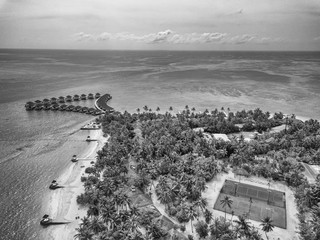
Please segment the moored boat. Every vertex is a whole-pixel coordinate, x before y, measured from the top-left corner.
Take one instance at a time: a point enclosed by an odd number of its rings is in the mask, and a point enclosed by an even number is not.
[[[100,93],[96,93],[95,96],[95,98],[98,98],[102,95]]]

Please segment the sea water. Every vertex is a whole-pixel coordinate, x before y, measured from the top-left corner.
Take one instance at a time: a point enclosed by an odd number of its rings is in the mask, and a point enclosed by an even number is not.
[[[187,105],[199,111],[228,108],[232,111],[259,108],[265,111],[276,112],[280,111],[308,118],[320,119],[320,52],[182,52],[160,51],[77,51],[55,50],[2,50],[0,52],[0,147],[1,151],[0,162],[0,239],[40,239],[47,230],[39,226],[39,220],[48,208],[46,204],[52,194],[48,187],[49,183],[56,178],[71,164],[70,160],[72,155],[80,152],[89,144],[84,141],[89,132],[79,130],[83,123],[95,118],[84,114],[70,112],[34,111],[25,111],[24,106],[25,102],[40,99],[78,94],[97,93],[110,93],[113,97],[109,104],[117,110],[135,112],[138,107],[142,110],[145,105],[154,110],[159,106],[162,112],[167,111],[171,105],[175,112],[180,111]],[[76,104],[89,107],[93,106],[93,100],[86,100]]]

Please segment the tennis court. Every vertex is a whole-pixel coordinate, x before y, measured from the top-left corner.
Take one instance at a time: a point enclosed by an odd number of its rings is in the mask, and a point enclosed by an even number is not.
[[[246,215],[247,218],[258,221],[268,216],[272,219],[274,225],[281,228],[286,228],[286,217],[285,198],[285,194],[282,192],[274,190],[270,190],[263,188],[233,181],[226,180],[221,190],[217,200],[213,208],[220,211],[225,211],[231,215],[233,211],[234,216]],[[222,206],[221,202],[227,195],[232,201],[231,208]],[[228,219],[233,216],[227,216]],[[232,218],[235,219],[236,217]]]

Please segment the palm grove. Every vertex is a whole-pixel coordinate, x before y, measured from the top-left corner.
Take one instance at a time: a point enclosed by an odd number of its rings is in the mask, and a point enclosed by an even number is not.
[[[78,203],[88,207],[87,216],[83,219],[75,237],[79,239],[154,239],[183,238],[188,223],[191,228],[188,238],[192,239],[196,235],[201,238],[212,239],[262,239],[258,229],[252,226],[244,216],[232,216],[228,220],[225,213],[225,219],[216,218],[207,206],[207,200],[201,196],[208,181],[214,181],[214,177],[221,172],[228,171],[230,165],[234,169],[241,169],[249,174],[284,182],[293,188],[299,211],[300,231],[300,239],[320,239],[320,177],[315,184],[309,184],[304,176],[301,161],[316,164],[320,164],[320,124],[316,120],[300,121],[293,116],[285,118],[282,113],[276,113],[271,118],[269,113],[258,109],[233,113],[228,108],[228,113],[216,109],[210,112],[196,113],[194,108],[190,110],[188,106],[180,114],[171,114],[172,107],[164,114],[159,114],[160,108],[155,113],[145,105],[144,112],[137,108],[137,113],[131,114],[127,112],[107,114],[97,120],[102,123],[105,134],[111,136],[108,142],[98,154],[97,160],[94,166],[87,168],[88,177],[82,177],[86,191],[77,198]],[[154,211],[138,208],[132,203],[132,199],[125,192],[133,185],[148,197],[153,185],[156,196],[164,207],[167,214],[179,224],[175,224],[173,234],[169,234],[161,225]],[[242,131],[257,131],[261,133],[249,142],[242,137],[230,137],[230,142],[205,138],[203,132],[192,130],[199,127],[210,133],[236,133]],[[272,218],[261,219],[261,230],[266,234],[273,230]],[[285,124],[285,129],[277,133],[269,133],[270,128]],[[225,199],[220,203],[225,208],[232,208],[232,199]],[[136,176],[127,175],[131,164],[135,165]]]

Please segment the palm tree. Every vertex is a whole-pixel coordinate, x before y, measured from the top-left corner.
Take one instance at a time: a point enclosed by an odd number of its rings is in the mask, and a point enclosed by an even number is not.
[[[207,209],[205,209],[204,213],[204,217],[207,224],[211,224],[210,223],[213,218],[213,216],[212,212]]]
[[[205,211],[208,204],[208,203],[207,199],[206,199],[202,197],[200,197],[195,203],[194,201],[194,206],[198,207],[198,209],[202,210],[203,213]]]
[[[137,108],[138,115],[140,112],[140,108]]]
[[[251,196],[249,199],[249,206],[248,217],[250,214],[251,208],[253,201]]]
[[[195,107],[192,107],[191,111],[192,110],[194,112],[196,110]]]
[[[238,216],[238,220],[234,220],[234,222],[238,225],[240,232],[241,230],[240,234],[246,236],[246,237],[250,236],[250,230],[252,227],[251,228],[250,224],[244,216]]]
[[[105,228],[105,227],[102,221],[99,221],[101,220],[97,217],[94,217],[90,223],[90,228],[95,234],[99,234],[98,233],[103,231]]]
[[[157,113],[158,112],[160,111],[160,107],[158,106],[156,109]]]
[[[231,214],[231,223],[233,229],[233,227],[232,220],[234,215],[234,211],[232,209]]]
[[[189,107],[187,104],[185,107],[186,110],[190,108]]]
[[[90,228],[86,227],[79,227],[81,228],[76,228],[76,229],[78,233],[75,235],[74,236],[75,239],[84,240],[91,240],[94,235],[91,231]]]
[[[188,218],[190,221],[192,233],[193,233],[193,226],[192,221],[196,218],[198,217],[197,211],[192,207],[194,206],[190,206],[188,209]]]
[[[220,204],[221,204],[224,209],[225,207],[225,221],[226,219],[226,211],[227,205],[230,209],[233,202],[230,198],[229,196],[225,196],[225,198],[221,200],[220,199]]]
[[[149,109],[147,105],[146,104],[143,108],[147,113],[148,110]]]
[[[268,216],[261,220],[263,222],[259,225],[262,226],[262,230],[264,231],[267,238],[268,239],[269,239],[267,235],[267,233],[273,231],[274,225],[273,226],[272,221],[270,217]]]
[[[171,105],[169,108],[169,111],[173,111],[173,107]]]

